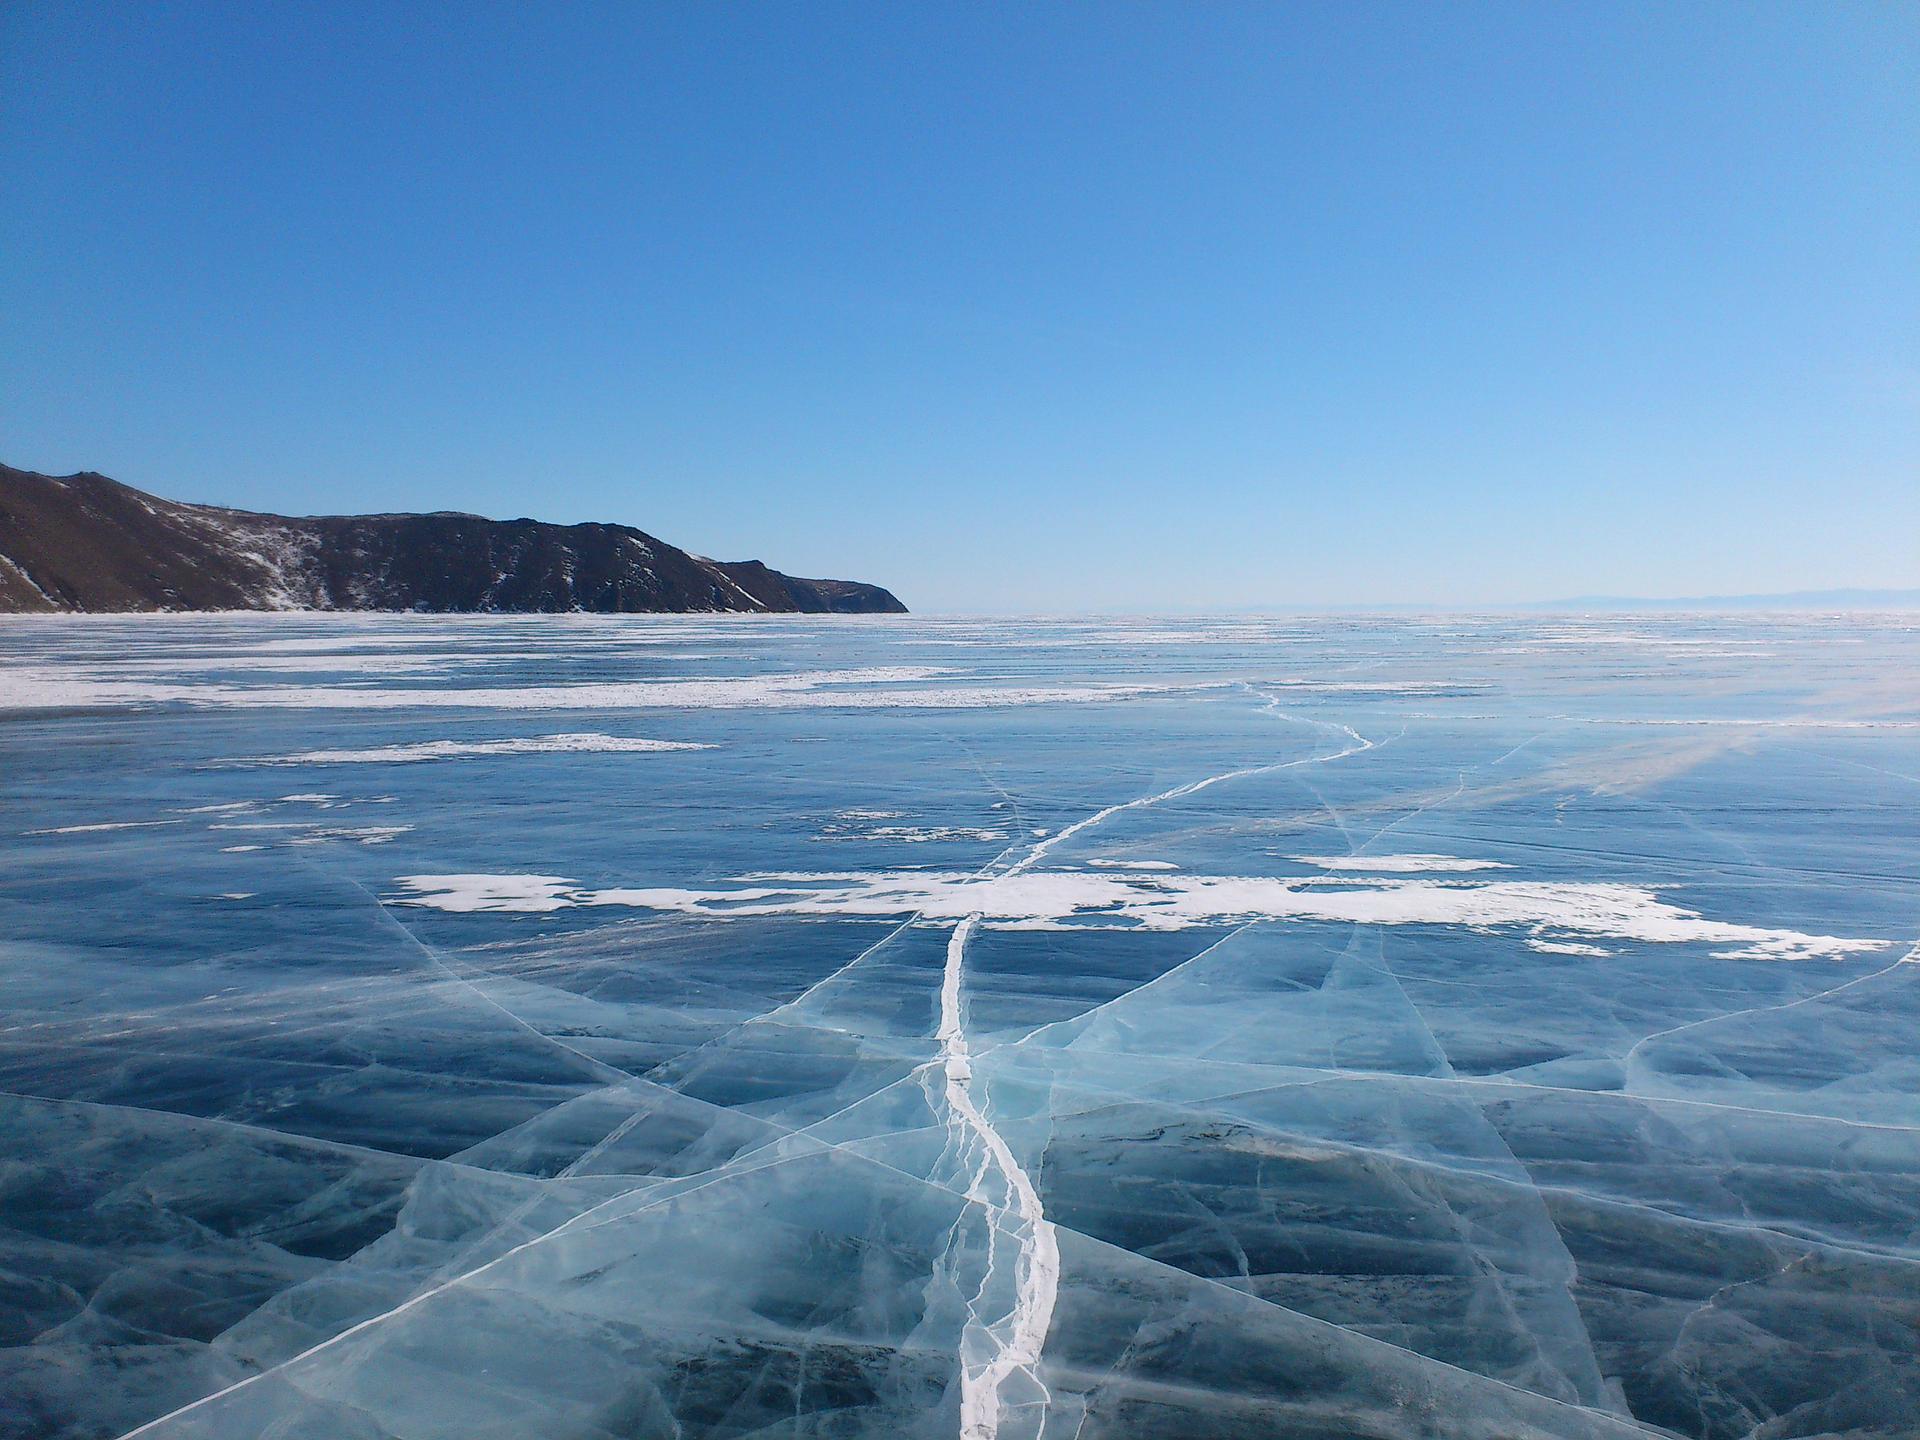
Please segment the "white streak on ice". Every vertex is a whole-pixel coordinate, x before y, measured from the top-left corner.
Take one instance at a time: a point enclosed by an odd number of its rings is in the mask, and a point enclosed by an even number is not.
[[[286,844],[299,846],[319,844],[332,840],[352,841],[368,847],[389,843],[396,837],[414,829],[410,824],[386,826],[345,827],[312,829],[306,836],[289,840]]]
[[[1036,686],[930,686],[923,683],[946,672],[925,667],[895,666],[712,679],[668,679],[518,687],[380,688],[349,683],[297,685],[145,682],[104,678],[80,669],[15,669],[0,679],[0,709],[116,707],[177,703],[208,707],[379,710],[435,709],[554,710],[815,708],[863,709],[880,708],[967,709],[1037,704],[1110,701],[1203,687],[1116,683],[1091,683]]]
[[[959,1153],[973,1149],[966,1136],[977,1140],[985,1152],[971,1179],[968,1198],[1005,1214],[984,1186],[989,1165],[1000,1172],[1022,1235],[1013,1311],[1002,1322],[1004,1337],[985,1326],[990,1355],[983,1363],[968,1363],[963,1343],[960,1404],[962,1440],[993,1440],[1000,1428],[1002,1386],[1017,1373],[1033,1377],[1051,1324],[1058,1293],[1060,1263],[1057,1237],[1033,1182],[973,1098],[971,1057],[962,1019],[961,985],[966,945],[981,917],[969,914],[955,926],[947,948],[940,999],[939,1045],[950,1128],[961,1131]],[[970,1317],[969,1330],[979,1324],[978,1317]]]
[[[364,763],[413,763],[447,759],[522,754],[655,752],[700,750],[716,748],[704,743],[613,736],[596,733],[568,733],[543,736],[476,741],[441,740],[353,749],[317,750],[278,756],[245,757],[224,763],[238,765],[271,766]]]
[[[1478,859],[1465,859],[1441,855],[1419,854],[1402,854],[1398,855],[1300,856],[1290,857],[1301,863],[1313,865],[1331,871],[1368,871],[1384,873],[1446,872],[1469,872],[1512,867],[1501,862]]]
[[[938,841],[1002,841],[1008,838],[1006,831],[991,828],[959,826],[910,826],[882,825],[863,831],[840,825],[829,825],[823,833],[812,837],[816,841],[841,841],[877,839],[898,841],[904,843],[922,843]]]
[[[153,821],[131,821],[84,824],[44,829],[30,830],[22,833],[31,836],[60,835],[95,833],[157,827],[181,824],[186,822],[177,820],[157,820]]]

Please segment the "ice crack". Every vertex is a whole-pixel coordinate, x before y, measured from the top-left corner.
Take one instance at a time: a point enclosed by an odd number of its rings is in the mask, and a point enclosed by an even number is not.
[[[1047,1393],[1035,1374],[1057,1302],[1060,1268],[1058,1240],[1030,1176],[974,1098],[971,1054],[964,1027],[961,990],[966,945],[982,916],[973,913],[960,921],[949,939],[941,988],[938,1038],[949,1129],[961,1155],[977,1146],[984,1152],[969,1184],[969,1199],[990,1205],[996,1227],[1011,1218],[1021,1246],[1015,1261],[1015,1296],[1011,1311],[999,1324],[983,1325],[977,1314],[970,1316],[967,1329],[981,1341],[982,1359],[968,1359],[969,1346],[963,1341],[961,1380],[961,1440],[994,1440],[1000,1433],[1003,1387],[1016,1376],[1025,1377],[1044,1400]],[[987,1184],[989,1171],[997,1172],[1004,1192],[999,1200]]]
[[[1012,1383],[1037,1400],[1038,1434],[1050,1395],[1036,1374],[1058,1299],[1060,1263],[1058,1240],[1032,1179],[975,1098],[973,1060],[965,1030],[962,988],[967,944],[986,912],[977,909],[961,918],[950,936],[943,970],[937,1035],[951,1150],[960,1158],[976,1155],[968,1183],[968,1199],[989,1209],[987,1270],[971,1305],[961,1344],[960,1440],[997,1440],[1009,1406],[1002,1394]],[[1351,742],[1337,752],[1227,771],[1103,808],[1042,840],[1003,873],[1010,878],[1028,871],[1066,841],[1120,813],[1185,797],[1223,782],[1307,764],[1323,764],[1376,746],[1344,724],[1336,726]],[[1009,1222],[1021,1245],[1015,1260],[1015,1289],[1010,1311],[997,1322],[984,1322],[977,1309],[991,1284],[1001,1226]]]

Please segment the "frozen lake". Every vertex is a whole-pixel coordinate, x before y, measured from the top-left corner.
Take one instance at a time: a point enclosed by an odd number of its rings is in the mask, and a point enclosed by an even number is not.
[[[7,620],[0,640],[0,1433],[8,1437],[956,1437],[1892,1437],[1920,1421],[1920,617],[987,620],[265,616]]]

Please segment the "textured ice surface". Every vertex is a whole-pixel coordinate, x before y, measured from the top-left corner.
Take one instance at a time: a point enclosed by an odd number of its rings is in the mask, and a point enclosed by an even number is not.
[[[1920,639],[1909,619],[1465,618],[1013,622],[716,617],[207,617],[14,619],[0,629],[0,1427],[5,1437],[1052,1437],[1890,1437],[1920,1434]]]

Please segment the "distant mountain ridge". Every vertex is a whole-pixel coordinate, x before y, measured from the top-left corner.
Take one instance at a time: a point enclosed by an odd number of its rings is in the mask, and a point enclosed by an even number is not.
[[[891,591],[865,582],[788,577],[757,561],[719,562],[692,555],[633,527],[613,524],[560,525],[528,519],[498,520],[454,512],[292,517],[165,500],[89,471],[57,478],[0,464],[0,612],[272,610],[421,610],[433,612],[600,612],[906,613]]]

